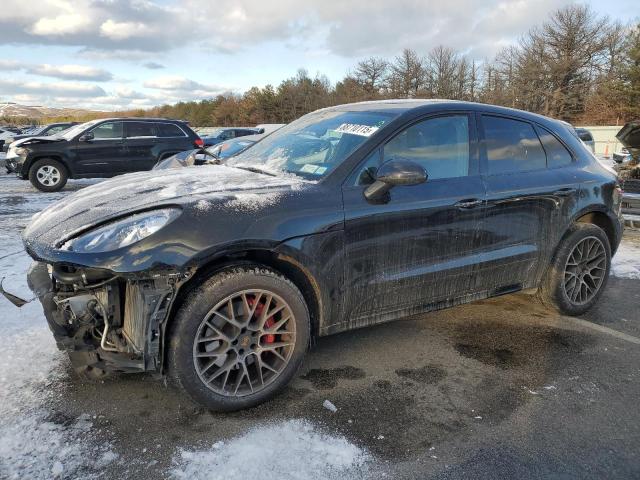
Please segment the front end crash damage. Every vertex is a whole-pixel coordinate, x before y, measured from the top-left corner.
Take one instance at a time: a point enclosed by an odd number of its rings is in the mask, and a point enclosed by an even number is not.
[[[128,372],[161,371],[162,343],[169,313],[179,287],[190,275],[181,273],[163,272],[138,274],[134,276],[116,275],[109,271],[87,268],[80,268],[35,262],[28,273],[28,284],[41,303],[48,323],[59,349],[67,352],[74,367],[78,372],[97,376],[104,372]]]

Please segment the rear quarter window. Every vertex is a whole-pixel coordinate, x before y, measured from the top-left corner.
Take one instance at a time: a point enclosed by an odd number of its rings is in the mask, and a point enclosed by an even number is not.
[[[530,123],[518,120],[487,115],[482,115],[482,121],[484,132],[484,138],[487,152],[488,168],[488,174],[499,174],[533,170],[546,168],[546,156],[536,132]]]
[[[167,123],[159,123],[157,126],[158,136],[163,138],[174,137],[184,137],[185,133],[176,125]]]
[[[547,164],[548,168],[552,168],[564,166],[571,164],[573,160],[571,153],[566,148],[555,136],[545,129],[540,127],[536,127],[539,136],[547,156]]]

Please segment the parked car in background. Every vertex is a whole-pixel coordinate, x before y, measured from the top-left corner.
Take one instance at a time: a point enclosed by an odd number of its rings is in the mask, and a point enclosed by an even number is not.
[[[580,127],[576,127],[575,129],[578,136],[590,149],[595,154],[595,142],[592,134],[589,130]]]
[[[264,130],[260,128],[245,128],[230,127],[226,128],[220,128],[215,130],[209,134],[202,136],[205,147],[216,145],[217,143],[239,137],[260,134],[264,133]]]
[[[640,166],[637,165],[640,158],[640,121],[626,123],[616,135],[616,138],[623,144],[624,148],[618,154],[614,154],[614,159],[621,164],[619,168],[623,184],[623,202],[622,206],[624,214],[640,214]]]
[[[545,117],[507,108],[454,101],[391,100],[338,106],[305,115],[219,166],[132,174],[85,188],[38,213],[23,232],[26,251],[37,261],[29,272],[29,283],[42,304],[57,345],[68,352],[75,370],[98,377],[108,371],[169,373],[192,398],[211,409],[228,411],[251,407],[274,397],[293,378],[313,338],[508,293],[537,288],[538,298],[566,315],[581,315],[597,302],[607,282],[612,258],[622,238],[621,195],[616,176],[602,167],[569,127]]]
[[[612,154],[612,158],[616,163],[621,164],[631,161],[632,157],[631,153],[629,151],[626,147],[621,147],[620,149],[616,151]]]
[[[54,123],[29,129],[20,134],[16,134],[6,139],[2,150],[7,153],[9,145],[14,141],[35,136],[48,136],[58,134],[71,127],[72,126],[77,125],[81,122],[62,122],[58,123]]]
[[[8,150],[6,160],[19,178],[28,179],[39,190],[52,192],[63,188],[68,178],[110,177],[125,173],[151,169],[160,160],[178,152],[202,146],[203,142],[185,121],[156,118],[113,118],[96,120],[71,127],[59,135],[26,138],[12,143]]]
[[[15,135],[16,135],[15,129],[8,127],[0,127],[0,148],[4,146],[5,141],[9,138]]]
[[[252,146],[265,135],[261,134],[232,139],[204,149],[195,149],[185,152],[181,152],[160,161],[153,167],[153,170],[162,170],[172,168],[182,168],[190,166],[197,166],[209,164],[221,164],[227,159],[239,154]]]
[[[36,136],[49,136],[59,134],[70,127],[78,124],[80,122],[65,122],[61,123],[56,123],[40,127],[32,128],[24,131],[24,133],[7,138],[2,148],[2,149],[6,154],[10,145],[15,141]],[[13,164],[10,162],[5,164],[5,166],[7,173],[14,173]]]

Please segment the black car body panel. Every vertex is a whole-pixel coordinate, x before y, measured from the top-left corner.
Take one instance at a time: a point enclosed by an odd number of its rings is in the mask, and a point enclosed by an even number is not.
[[[163,301],[161,310],[145,310],[144,327],[156,339],[145,347],[139,339],[136,344],[144,359],[132,369],[160,369],[163,337],[183,293],[221,266],[246,261],[270,265],[295,279],[310,304],[314,334],[322,335],[364,326],[473,300],[536,287],[554,254],[558,243],[575,219],[590,215],[607,233],[614,251],[623,235],[616,176],[599,165],[572,130],[546,117],[504,108],[461,102],[419,101],[357,103],[333,108],[342,111],[377,111],[391,114],[394,118],[370,136],[333,171],[317,183],[290,176],[275,177],[225,166],[204,166],[133,174],[83,189],[37,215],[24,232],[25,248],[35,260],[53,266],[55,281],[47,295],[54,295],[60,279],[73,278],[82,284],[82,274],[118,289],[118,302],[127,303],[130,296],[149,299],[142,292],[151,292]],[[360,169],[371,159],[384,154],[382,146],[407,127],[423,119],[454,115],[466,117],[469,127],[469,174],[456,178],[432,179],[423,184],[392,189],[384,201],[368,201],[363,194],[366,185],[357,184]],[[548,132],[571,154],[570,164],[557,168],[543,168],[522,173],[489,174],[488,145],[485,139],[485,115],[519,121]],[[140,212],[169,207],[180,208],[180,216],[159,231],[127,247],[104,253],[82,253],[61,249],[64,242],[94,228]],[[51,303],[42,296],[49,318],[55,317]],[[124,366],[109,352],[109,361]]]
[[[184,150],[193,149],[200,140],[185,122],[175,120],[134,118],[130,119],[106,119],[89,123],[86,129],[78,132],[71,138],[56,136],[35,137],[17,142],[9,151],[7,158],[12,162],[15,172],[20,178],[27,179],[31,165],[38,160],[44,158],[57,160],[65,166],[70,178],[83,178],[108,177],[131,172],[150,170],[158,160]],[[115,125],[120,133],[112,138],[90,138],[86,135],[108,125]],[[132,126],[140,126],[147,129],[144,135],[137,135]],[[14,147],[17,154],[11,154]]]

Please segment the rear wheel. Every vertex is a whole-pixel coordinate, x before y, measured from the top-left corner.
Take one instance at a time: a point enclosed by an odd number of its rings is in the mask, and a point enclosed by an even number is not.
[[[265,268],[242,267],[225,270],[213,276],[191,293],[177,314],[169,345],[169,371],[176,381],[194,400],[210,409],[220,411],[232,411],[257,405],[271,398],[286,386],[300,366],[309,342],[309,316],[306,304],[299,290],[287,279],[276,272]]]
[[[578,223],[567,233],[559,246],[553,262],[548,270],[539,294],[544,303],[557,309],[562,313],[569,315],[579,315],[590,309],[596,302],[604,290],[609,275],[611,260],[611,250],[608,238],[602,229],[595,225]]]
[[[68,177],[66,168],[61,162],[51,159],[42,159],[35,162],[29,169],[29,179],[32,185],[40,191],[49,192],[53,192],[61,190],[65,186]]]

